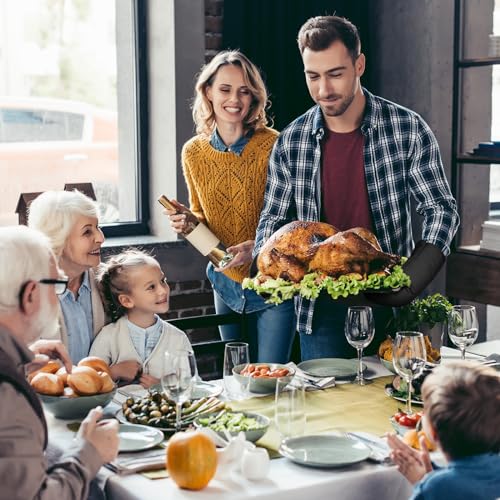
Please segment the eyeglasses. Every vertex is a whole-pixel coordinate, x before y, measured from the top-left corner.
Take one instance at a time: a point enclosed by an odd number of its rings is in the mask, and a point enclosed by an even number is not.
[[[32,280],[41,284],[54,285],[54,290],[57,295],[62,295],[66,291],[69,279],[67,278],[59,278],[55,279],[47,278],[48,279]],[[27,286],[30,280],[22,285],[21,289],[19,293],[19,300],[22,304],[22,297]]]
[[[42,284],[54,285],[54,287],[56,295],[61,295],[66,291],[68,283],[68,278],[62,279],[64,278],[61,278],[57,279],[41,279],[37,281]]]

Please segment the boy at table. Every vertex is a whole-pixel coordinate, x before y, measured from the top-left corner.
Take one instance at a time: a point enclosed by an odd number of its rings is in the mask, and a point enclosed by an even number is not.
[[[419,440],[422,451],[413,450],[394,435],[387,437],[392,450],[391,457],[410,482],[415,483],[412,500],[435,500],[445,498],[456,500],[490,500],[500,498],[500,374],[490,367],[475,365],[470,362],[457,362],[438,366],[426,379],[422,388],[424,407],[423,427],[426,435],[440,447],[447,462],[446,467],[433,469],[424,439]]]

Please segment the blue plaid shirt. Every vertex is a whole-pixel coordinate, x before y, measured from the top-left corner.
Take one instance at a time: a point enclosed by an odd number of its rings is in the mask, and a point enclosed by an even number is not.
[[[383,251],[409,257],[414,246],[411,222],[410,195],[415,199],[417,212],[423,216],[422,239],[437,246],[445,255],[449,255],[451,242],[458,228],[459,218],[455,201],[450,191],[443,167],[437,142],[430,128],[418,114],[401,106],[376,96],[364,89],[366,104],[361,129],[364,136],[364,154],[365,176],[374,229]],[[321,188],[320,184],[321,146],[325,125],[320,107],[316,105],[285,128],[275,144],[270,158],[264,204],[257,230],[254,256],[258,253],[264,242],[282,226],[294,220],[319,221],[321,212]],[[299,297],[296,304],[298,316],[298,331],[311,334],[314,302]]]

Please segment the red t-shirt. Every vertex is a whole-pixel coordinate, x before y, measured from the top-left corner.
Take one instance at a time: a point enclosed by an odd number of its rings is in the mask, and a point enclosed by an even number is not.
[[[351,132],[345,133],[339,133],[326,129],[322,144],[321,176],[322,206],[322,220],[334,226],[341,231],[354,227],[363,227],[373,231],[372,221],[365,178],[363,149],[364,145],[364,137],[359,128]]]

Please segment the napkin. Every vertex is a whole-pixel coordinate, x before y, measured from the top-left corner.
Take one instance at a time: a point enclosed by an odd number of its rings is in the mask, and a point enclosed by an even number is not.
[[[165,448],[159,448],[158,447],[139,453],[120,453],[114,461],[105,465],[105,467],[118,474],[125,475],[145,471],[149,471],[165,469],[165,457],[166,453]]]
[[[335,387],[336,384],[335,377],[321,377],[313,376],[304,372],[293,362],[289,362],[286,366],[294,370],[295,370],[295,376],[291,385],[297,378],[304,386],[306,391],[318,390],[325,389],[331,387]]]

